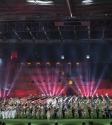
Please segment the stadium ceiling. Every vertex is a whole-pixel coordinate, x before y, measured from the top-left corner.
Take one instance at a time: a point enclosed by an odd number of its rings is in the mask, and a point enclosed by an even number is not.
[[[18,0],[0,0],[0,42],[31,42],[33,41],[41,43],[46,42],[59,42],[66,41],[64,42],[85,41],[112,41],[112,0]]]

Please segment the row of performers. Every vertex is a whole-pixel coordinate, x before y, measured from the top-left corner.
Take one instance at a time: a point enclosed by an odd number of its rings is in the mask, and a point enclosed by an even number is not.
[[[108,107],[109,106],[105,106],[101,109],[100,110],[99,106],[95,106],[87,105],[86,108],[82,102],[78,107],[78,104],[76,103],[73,105],[61,105],[59,104],[55,107],[54,108],[52,104],[47,105],[39,104],[33,105],[35,104],[26,105],[28,104],[22,105],[23,104],[15,105],[2,105],[0,108],[0,115],[2,118],[3,119],[8,119],[17,117],[20,118],[25,118],[23,117],[30,118],[35,118],[39,119],[48,118],[66,118],[70,117],[70,114],[72,114],[72,117],[75,118],[85,118],[89,116],[89,118],[94,118],[96,116],[98,118],[99,118],[101,113],[102,115],[102,117],[105,118],[112,118],[112,106]]]

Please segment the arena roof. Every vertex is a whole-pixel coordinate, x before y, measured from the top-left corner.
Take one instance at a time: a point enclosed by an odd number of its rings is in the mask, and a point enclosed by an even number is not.
[[[90,40],[88,41],[95,42],[102,42],[102,39],[104,42],[111,41],[112,39],[112,0],[18,0],[1,0],[0,3],[0,42],[32,42],[42,43],[47,42],[51,43],[52,42],[77,42],[81,41],[84,42]]]
[[[50,19],[66,19],[70,17],[78,19],[97,19],[101,18],[106,19],[112,18],[112,0],[18,0],[1,0],[0,3],[0,18],[1,20],[5,20],[26,19],[43,20]],[[50,5],[48,4],[39,4],[38,1],[47,2],[47,1],[51,1],[54,3]],[[71,15],[72,13],[72,17]]]

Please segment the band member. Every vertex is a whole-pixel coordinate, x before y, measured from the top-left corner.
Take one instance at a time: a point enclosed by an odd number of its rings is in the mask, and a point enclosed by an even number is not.
[[[36,118],[39,119],[39,116],[40,110],[38,106],[36,106]]]
[[[99,113],[100,111],[98,106],[97,105],[96,110],[97,118],[99,118]]]
[[[110,118],[112,118],[112,107],[110,107],[110,112],[109,110],[110,114]]]
[[[16,105],[13,105],[12,108],[12,118],[15,118],[16,114],[16,107],[17,109]],[[23,115],[24,115],[24,114],[23,113]]]
[[[75,108],[75,117],[78,117],[78,108],[79,107]]]
[[[26,117],[29,118],[30,118],[30,108],[31,107],[27,106],[26,111]]]
[[[58,115],[60,119],[62,116],[62,112],[60,108],[59,107]]]
[[[20,105],[19,103],[17,110],[17,117],[20,118],[21,108],[20,109]]]
[[[105,109],[105,112],[106,118],[109,118],[109,112],[108,105]]]
[[[95,117],[94,116],[94,108],[92,106],[91,111],[91,118]]]
[[[82,115],[85,119],[86,117],[86,109],[84,108],[84,104],[81,108],[82,110]]]
[[[47,119],[47,108],[48,110],[47,106],[46,104],[44,108],[45,116]],[[52,114],[52,113],[51,112],[51,114]]]
[[[2,119],[6,118],[5,117],[5,106],[3,104],[1,109],[2,111]]]
[[[50,107],[47,111],[47,120],[49,123],[50,117]]]
[[[35,106],[33,106],[32,111],[32,117],[35,118],[35,117],[36,111],[35,113],[36,109],[35,111]]]
[[[58,117],[57,116],[56,106],[55,108],[54,106],[54,118]]]
[[[4,110],[5,114],[5,117],[7,120],[9,112],[9,108],[8,104],[6,105],[5,106],[5,112]],[[11,116],[11,113],[10,114]]]
[[[64,105],[62,108],[62,115],[64,119],[65,117],[65,113],[66,109]]]
[[[72,116],[74,119],[75,113],[75,109],[73,105],[72,110]]]
[[[92,107],[88,106],[88,110],[89,118],[91,118],[91,108]]]
[[[54,110],[52,105],[50,109],[51,118],[53,118],[54,114]]]
[[[69,115],[69,112],[67,106],[65,106],[65,115],[67,119]]]
[[[40,108],[40,116],[42,120],[44,116],[44,109],[42,105]]]
[[[105,116],[105,108],[103,108],[102,113],[102,117],[104,120]]]
[[[23,105],[21,105],[20,108],[20,117],[23,118],[24,116],[24,112]]]
[[[82,110],[80,106],[78,109],[79,118],[83,117],[82,116]]]

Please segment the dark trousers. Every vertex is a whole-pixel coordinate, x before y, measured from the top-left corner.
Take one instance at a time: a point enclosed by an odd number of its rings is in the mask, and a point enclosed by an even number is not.
[[[54,116],[55,119],[57,115],[57,114],[55,111]]]
[[[99,112],[97,112],[97,118],[99,118]]]
[[[82,113],[79,113],[79,118],[83,117],[82,116]]]
[[[87,112],[89,113],[89,118],[91,118],[91,112]]]
[[[72,115],[74,119],[74,112],[72,112]]]
[[[103,120],[105,117],[105,115],[102,115]]]
[[[107,112],[106,114],[106,118],[109,118],[109,114]]]
[[[112,118],[112,113],[110,113],[110,118]]]
[[[65,118],[65,112],[64,111],[62,112],[63,118]]]

